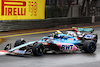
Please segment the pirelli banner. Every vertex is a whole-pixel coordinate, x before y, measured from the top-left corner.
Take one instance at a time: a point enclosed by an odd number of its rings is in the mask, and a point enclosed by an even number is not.
[[[28,20],[31,19],[29,20],[36,19],[44,19],[45,17],[45,0],[0,0],[0,20]]]

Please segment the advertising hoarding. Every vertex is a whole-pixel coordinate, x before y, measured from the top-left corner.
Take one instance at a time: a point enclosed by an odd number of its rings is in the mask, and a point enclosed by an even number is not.
[[[0,0],[0,20],[25,20],[40,19],[44,19],[45,17],[45,0]]]

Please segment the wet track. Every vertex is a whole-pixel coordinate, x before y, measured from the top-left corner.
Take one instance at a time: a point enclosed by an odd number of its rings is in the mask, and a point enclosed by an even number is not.
[[[39,57],[28,55],[20,56],[22,55],[16,56],[12,56],[8,55],[0,56],[0,67],[100,67],[100,35],[99,37],[100,33],[100,27],[96,27],[98,28],[93,28],[95,29],[95,33],[99,34],[98,35],[97,49],[95,53],[91,54],[89,54],[78,52],[70,54],[71,53],[61,54],[45,54],[42,56],[37,56]],[[2,50],[5,46],[6,44],[10,43],[14,44],[14,43],[17,39],[24,38],[27,42],[41,39],[43,36],[46,36],[51,33],[46,33],[44,34],[40,34],[28,35],[24,36],[10,37],[6,39],[8,40],[0,45],[0,50]]]

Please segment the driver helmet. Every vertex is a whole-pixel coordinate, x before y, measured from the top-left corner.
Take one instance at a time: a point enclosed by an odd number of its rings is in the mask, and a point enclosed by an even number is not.
[[[78,32],[78,31],[77,27],[72,27],[72,31]]]
[[[54,33],[57,34],[62,34],[62,32],[58,30]]]

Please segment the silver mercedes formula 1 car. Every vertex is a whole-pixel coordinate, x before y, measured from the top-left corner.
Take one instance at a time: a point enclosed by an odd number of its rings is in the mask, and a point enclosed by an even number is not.
[[[92,40],[97,43],[98,39],[98,36],[95,32],[94,34],[94,29],[92,28],[82,28],[72,27],[72,30],[68,31],[67,30],[65,34],[68,35],[75,37],[77,37],[81,40]]]

